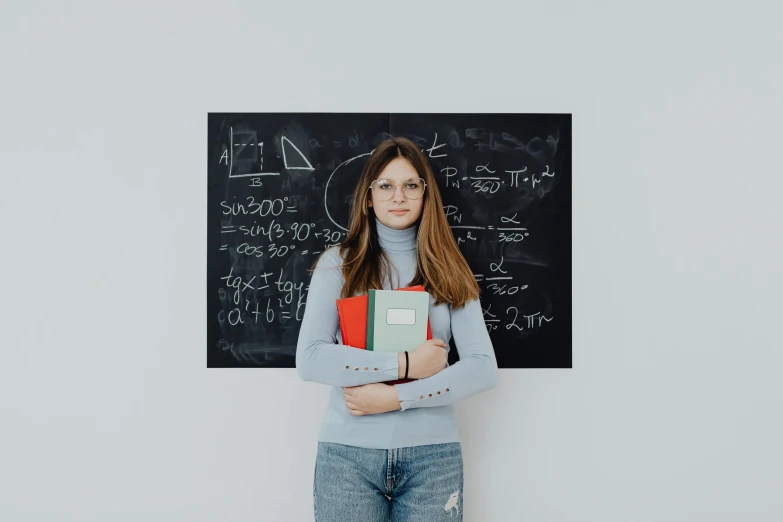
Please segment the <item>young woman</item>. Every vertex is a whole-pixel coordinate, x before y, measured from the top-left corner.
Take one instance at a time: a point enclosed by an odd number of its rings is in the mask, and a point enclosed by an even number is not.
[[[343,243],[326,249],[315,261],[297,346],[296,365],[300,378],[333,386],[327,411],[320,428],[314,478],[314,509],[317,522],[461,521],[463,504],[463,469],[461,445],[453,403],[496,386],[497,362],[484,322],[479,299],[480,289],[451,232],[432,170],[424,154],[409,139],[393,138],[382,142],[369,157],[354,193],[349,231]],[[406,354],[367,351],[342,344],[335,300],[365,293],[370,289],[393,289],[421,284],[430,295],[429,316],[432,338]],[[449,339],[453,336],[460,361],[448,366]],[[391,385],[384,382],[406,378],[416,380]]]

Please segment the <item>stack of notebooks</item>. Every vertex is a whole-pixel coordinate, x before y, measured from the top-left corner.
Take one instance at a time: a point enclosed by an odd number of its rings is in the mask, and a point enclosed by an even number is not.
[[[343,344],[360,349],[385,352],[396,352],[413,351],[422,343],[432,338],[428,315],[429,305],[429,294],[422,285],[418,285],[392,290],[378,290],[370,289],[367,294],[336,300]],[[389,385],[408,382],[414,380],[409,378],[385,382]]]

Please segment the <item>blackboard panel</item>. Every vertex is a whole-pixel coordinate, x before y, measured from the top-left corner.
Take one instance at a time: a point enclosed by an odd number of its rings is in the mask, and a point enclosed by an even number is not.
[[[455,238],[480,284],[486,324],[501,368],[542,367],[571,367],[571,116],[542,114],[424,114],[292,113],[234,114],[208,114],[208,187],[207,367],[294,367],[295,350],[309,279],[307,271],[318,252],[344,239],[350,211],[350,197],[368,154],[389,135],[405,136],[419,145],[431,162]]]

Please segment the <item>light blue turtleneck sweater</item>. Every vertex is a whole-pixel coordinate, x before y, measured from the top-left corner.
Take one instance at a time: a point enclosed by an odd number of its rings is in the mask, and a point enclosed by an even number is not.
[[[430,295],[429,318],[433,338],[439,338],[448,343],[453,336],[461,360],[430,377],[395,385],[402,409],[380,414],[353,416],[346,406],[342,387],[397,380],[399,367],[397,354],[362,350],[342,344],[336,302],[340,297],[343,284],[338,247],[330,247],[320,258],[311,278],[296,351],[296,368],[301,379],[333,386],[318,440],[368,448],[388,449],[460,441],[458,425],[453,406],[456,401],[495,387],[497,380],[497,364],[493,347],[484,322],[480,302],[474,299],[459,309],[452,309],[451,304],[434,305],[434,298]],[[396,230],[385,226],[375,218],[380,245],[386,252],[393,266],[394,284],[391,288],[385,282],[385,290],[409,286],[416,272],[417,225],[404,230]]]

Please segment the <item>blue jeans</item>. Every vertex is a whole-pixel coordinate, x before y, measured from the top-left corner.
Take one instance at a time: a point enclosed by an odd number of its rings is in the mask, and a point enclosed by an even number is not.
[[[313,487],[315,522],[461,522],[463,503],[463,466],[461,444],[457,442],[388,449],[372,449],[318,441]]]

